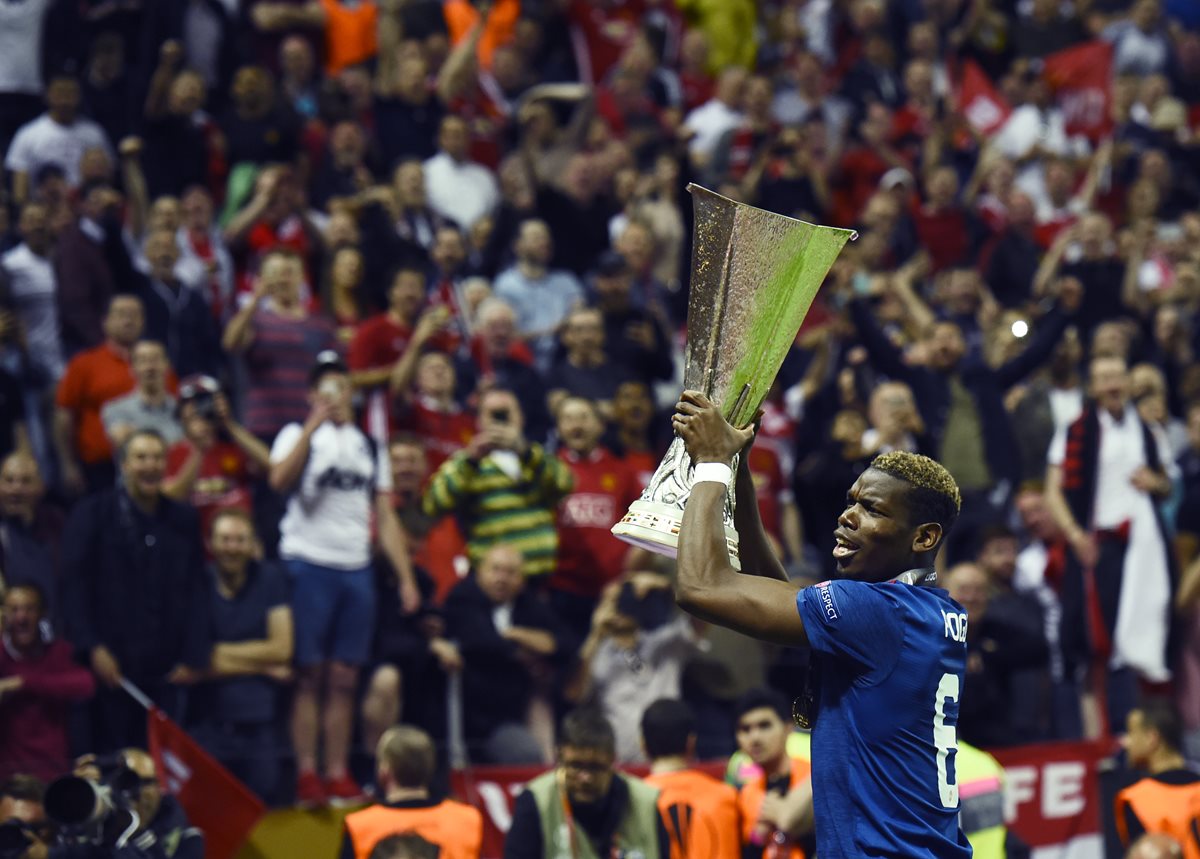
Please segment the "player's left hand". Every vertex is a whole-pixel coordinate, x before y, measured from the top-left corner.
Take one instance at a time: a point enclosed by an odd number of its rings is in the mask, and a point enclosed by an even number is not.
[[[685,390],[676,406],[676,411],[671,420],[676,434],[684,440],[689,454],[694,462],[718,462],[726,464],[753,439],[755,430],[753,425],[740,429],[731,426],[713,402],[701,392]]]

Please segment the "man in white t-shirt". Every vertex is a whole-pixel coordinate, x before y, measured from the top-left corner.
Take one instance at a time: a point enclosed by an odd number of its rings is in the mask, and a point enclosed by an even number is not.
[[[65,367],[64,355],[60,336],[57,303],[57,277],[50,257],[54,242],[50,226],[50,212],[43,203],[27,203],[21,211],[18,227],[23,242],[0,257],[0,265],[9,277],[15,312],[25,334],[29,359],[37,371],[39,386],[51,385],[61,377]]]
[[[278,433],[271,451],[270,487],[290,496],[281,526],[280,555],[291,574],[297,673],[291,728],[298,773],[297,804],[311,806],[359,800],[363,793],[347,771],[358,672],[369,656],[375,616],[375,587],[372,566],[372,517],[377,530],[380,547],[398,577],[402,610],[413,612],[420,601],[403,533],[390,502],[391,474],[385,453],[354,424],[351,404],[351,387],[347,368],[335,351],[321,352],[309,377],[311,412],[304,424],[289,423]],[[323,746],[324,781],[318,776],[317,747]]]
[[[719,141],[724,134],[738,127],[743,119],[741,110],[747,74],[744,69],[735,67],[724,70],[718,80],[714,97],[690,112],[685,119],[683,126],[692,135],[688,145],[692,161],[701,166],[706,165],[712,157]]]
[[[469,158],[470,135],[468,125],[461,117],[450,115],[443,118],[438,135],[439,152],[424,162],[425,184],[429,206],[434,212],[458,224],[461,229],[468,230],[481,218],[490,214],[500,202],[498,184],[491,170]]]
[[[60,74],[50,81],[46,94],[47,112],[18,130],[6,155],[5,168],[13,172],[13,197],[19,204],[29,198],[31,180],[42,167],[53,164],[61,168],[73,188],[81,182],[80,163],[85,152],[93,148],[101,148],[115,161],[112,148],[104,132],[97,123],[77,116],[82,93],[77,78]]]

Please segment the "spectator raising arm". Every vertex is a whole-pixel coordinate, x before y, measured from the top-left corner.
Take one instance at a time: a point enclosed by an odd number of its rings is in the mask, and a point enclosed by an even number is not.
[[[319,0],[311,0],[302,4],[283,2],[262,2],[253,6],[250,13],[252,24],[261,31],[276,32],[300,28],[309,29],[319,29],[325,26],[325,13]]]
[[[313,405],[310,413],[302,427],[301,433],[291,450],[282,459],[270,465],[269,484],[274,491],[283,494],[292,492],[303,475],[309,457],[312,434],[330,418],[331,409],[325,401],[319,400]]]
[[[224,350],[231,354],[240,354],[246,352],[253,343],[255,338],[254,317],[261,307],[267,294],[268,284],[263,277],[259,277],[255,284],[254,290],[249,301],[231,318],[224,331],[221,343]]]

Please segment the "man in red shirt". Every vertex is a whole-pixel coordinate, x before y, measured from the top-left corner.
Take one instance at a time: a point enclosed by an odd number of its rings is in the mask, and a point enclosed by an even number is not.
[[[130,351],[142,333],[144,321],[142,302],[134,295],[118,294],[111,299],[103,323],[105,341],[100,345],[76,355],[69,363],[57,389],[54,434],[64,489],[72,495],[101,488],[112,483],[115,473],[112,450],[100,416],[101,407],[109,401],[130,393],[135,387],[130,361]]]
[[[933,272],[936,273],[964,262],[972,244],[967,213],[956,201],[959,189],[959,183],[953,167],[940,167],[931,173],[925,183],[925,202],[912,212],[919,243],[929,252]]]
[[[893,120],[891,112],[883,104],[873,103],[867,107],[864,117],[858,127],[858,143],[849,146],[839,162],[832,222],[838,224],[854,224],[870,198],[878,190],[880,179],[891,169],[898,167],[911,170],[911,164],[888,142]]]
[[[645,382],[632,380],[623,382],[618,388],[613,400],[613,419],[616,441],[625,461],[634,473],[637,486],[643,488],[648,485],[660,461],[662,452],[655,449],[650,433],[650,427],[655,415],[654,404],[649,386]]]
[[[396,271],[388,295],[388,310],[362,321],[350,344],[347,357],[353,386],[366,392],[367,400],[364,412],[364,430],[378,441],[385,441],[395,429],[390,402],[408,387],[421,350],[426,347],[445,349],[448,345],[444,330],[445,310],[431,310],[418,319],[418,313],[426,299],[426,281],[424,273],[416,267],[402,267]],[[407,365],[402,359],[414,347],[416,351]]]
[[[549,582],[552,602],[566,629],[587,630],[604,587],[621,576],[629,547],[611,534],[611,529],[640,494],[641,487],[628,464],[599,444],[604,425],[594,401],[579,397],[567,397],[557,408],[557,427],[562,446],[558,455],[569,467],[574,477],[574,490],[560,502],[558,513],[559,550],[557,567]]]
[[[3,602],[3,644],[0,648],[0,782],[18,771],[48,780],[64,773],[70,764],[67,731],[67,719],[72,704],[90,698],[95,692],[95,681],[90,672],[74,662],[71,645],[62,640],[45,640],[41,626],[45,603],[41,591],[32,584],[21,584],[8,589]]]
[[[403,385],[399,398],[398,423],[401,428],[416,435],[424,444],[431,471],[435,471],[452,455],[467,445],[475,434],[476,417],[461,407],[454,397],[457,384],[454,364],[445,353],[433,351],[420,356],[415,363],[415,373],[402,373]],[[408,384],[414,374],[413,384]]]

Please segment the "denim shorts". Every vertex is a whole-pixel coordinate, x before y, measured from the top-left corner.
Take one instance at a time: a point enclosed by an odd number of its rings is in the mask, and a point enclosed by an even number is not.
[[[356,666],[362,666],[369,658],[375,621],[376,603],[372,567],[353,570],[334,569],[295,559],[286,559],[285,563],[291,578],[295,660],[298,667],[308,667],[329,661],[336,661]]]

